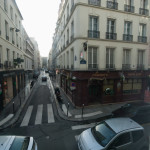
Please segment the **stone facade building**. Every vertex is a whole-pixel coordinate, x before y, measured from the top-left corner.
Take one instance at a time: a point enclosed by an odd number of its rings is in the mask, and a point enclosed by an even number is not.
[[[53,61],[57,69],[59,69],[59,79],[60,86],[76,106],[80,106],[83,104],[87,105],[101,103],[113,103],[134,100],[144,100],[144,92],[148,86],[147,81],[149,77],[149,70],[150,65],[148,60],[149,56],[149,37],[150,33],[149,8],[150,0],[109,0],[105,1],[101,0],[62,0],[60,6],[57,24],[53,40],[52,54],[54,54]]]

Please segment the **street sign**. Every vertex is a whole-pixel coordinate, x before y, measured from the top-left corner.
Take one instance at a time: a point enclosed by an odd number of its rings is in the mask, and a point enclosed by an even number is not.
[[[86,60],[82,59],[80,62],[80,64],[86,64]]]

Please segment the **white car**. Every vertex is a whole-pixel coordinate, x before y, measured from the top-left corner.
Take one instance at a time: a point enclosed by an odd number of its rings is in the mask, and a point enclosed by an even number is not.
[[[37,147],[37,145],[33,138],[33,137],[17,136],[0,136],[0,150],[38,150]]]
[[[149,148],[149,139],[147,135],[145,134],[144,129],[143,127],[134,121],[129,118],[113,118],[103,121],[97,125],[82,132],[78,139],[78,146],[79,150],[148,150]]]

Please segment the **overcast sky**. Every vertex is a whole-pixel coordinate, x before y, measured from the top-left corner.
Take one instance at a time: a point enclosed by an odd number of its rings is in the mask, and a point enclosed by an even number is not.
[[[41,55],[47,57],[50,50],[52,46],[52,38],[55,30],[58,13],[59,3],[60,5],[60,0],[16,0],[16,2],[19,8],[24,20],[23,21],[23,25],[25,28],[30,38],[31,37],[35,37],[35,38],[38,43],[39,48]]]

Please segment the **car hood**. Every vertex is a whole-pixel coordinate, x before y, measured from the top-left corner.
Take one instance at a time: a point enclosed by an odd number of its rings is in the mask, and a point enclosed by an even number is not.
[[[88,129],[82,132],[81,137],[82,143],[86,150],[103,150],[104,147],[99,144],[94,137],[91,131],[91,127],[90,129]]]

